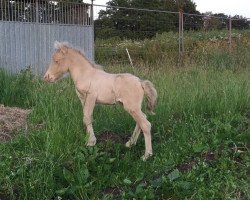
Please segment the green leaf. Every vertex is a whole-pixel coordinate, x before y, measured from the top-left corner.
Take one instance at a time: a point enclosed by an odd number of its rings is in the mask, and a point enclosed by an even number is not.
[[[144,187],[147,186],[143,183],[139,184],[136,188],[136,192],[134,193],[138,194],[142,193],[144,191]]]
[[[56,194],[59,195],[63,195],[67,192],[68,188],[63,188],[61,189],[56,191]]]
[[[179,186],[183,189],[187,190],[191,188],[192,184],[190,182],[184,181],[180,181],[179,184]]]
[[[68,170],[65,168],[64,167],[63,172],[64,178],[70,183],[74,182],[74,177],[72,173]]]
[[[175,170],[168,174],[168,177],[170,181],[172,181],[180,177],[180,173],[178,169],[175,169]]]
[[[151,182],[152,186],[152,187],[156,188],[161,186],[163,182],[163,177],[159,177],[161,178],[158,178],[154,180]]]
[[[78,180],[84,183],[86,183],[88,181],[89,175],[90,177],[89,171],[86,167],[85,169],[82,169],[78,171],[76,175],[77,175]]]
[[[111,163],[115,161],[117,159],[115,158],[110,158],[109,161]]]
[[[132,181],[127,178],[123,180],[124,183],[128,185],[132,184]]]
[[[201,144],[195,144],[193,147],[194,152],[196,153],[200,153],[206,148],[205,145]]]

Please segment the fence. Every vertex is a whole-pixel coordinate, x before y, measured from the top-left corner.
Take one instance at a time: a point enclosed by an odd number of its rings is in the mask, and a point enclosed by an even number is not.
[[[173,12],[161,10],[155,10],[132,8],[112,6],[94,5],[95,31],[95,57],[97,62],[105,65],[112,62],[115,64],[130,64],[151,63],[156,64],[170,59],[174,62],[180,63],[186,57],[193,57],[199,46],[200,52],[206,54],[210,49],[215,51],[217,47],[224,51],[230,51],[235,48],[235,44],[244,43],[240,40],[241,33],[237,30],[250,28],[250,23],[249,18],[243,18],[239,16],[230,17],[223,14],[192,14],[181,11],[177,12]]]
[[[30,0],[20,1],[6,1],[1,0],[0,5],[0,67],[5,68],[12,72],[17,72],[30,66],[36,74],[43,74],[50,60],[50,57],[53,50],[53,45],[54,41],[67,41],[84,50],[88,58],[92,60],[94,59],[93,41],[93,20],[92,5],[80,3],[75,3],[56,1]]]
[[[177,12],[172,12],[168,11],[97,5],[90,4],[43,0],[26,0],[20,1],[0,0],[0,66],[8,69],[9,71],[16,72],[29,66],[38,74],[42,74],[45,70],[53,50],[53,44],[55,40],[62,41],[68,41],[74,45],[83,49],[89,59],[104,65],[109,64],[130,64],[151,63],[156,64],[164,61],[178,62],[188,55],[191,58],[208,52],[208,47],[212,52],[217,48],[230,51],[241,42],[241,33],[236,32],[236,29],[249,29],[249,19],[238,17],[229,17],[221,14],[215,15],[205,15],[185,13],[181,11]],[[94,31],[95,33],[95,47],[94,44]],[[198,48],[198,54],[195,54]]]

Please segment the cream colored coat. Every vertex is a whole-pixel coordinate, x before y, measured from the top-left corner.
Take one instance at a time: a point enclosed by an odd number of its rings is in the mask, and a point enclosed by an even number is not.
[[[141,106],[145,92],[148,102],[147,107],[149,111],[153,113],[153,108],[155,104],[157,96],[157,93],[153,85],[150,81],[144,81],[133,75],[129,74],[111,74],[99,69],[97,65],[90,63],[81,51],[71,47],[68,43],[62,42],[55,42],[55,48],[56,50],[52,57],[50,65],[43,78],[48,82],[54,82],[67,72],[69,72],[74,82],[75,86],[76,92],[82,104],[84,117],[83,118],[89,137],[87,144],[88,146],[92,146],[96,144],[96,137],[95,137],[92,125],[92,116],[94,107],[96,103],[105,104],[112,104],[121,103],[126,111],[130,113],[130,114],[137,123],[131,138],[126,144],[127,148],[135,144],[141,131],[143,132],[145,140],[145,153],[142,160],[145,160],[152,155],[151,132],[151,123],[146,119],[146,115],[141,110]]]

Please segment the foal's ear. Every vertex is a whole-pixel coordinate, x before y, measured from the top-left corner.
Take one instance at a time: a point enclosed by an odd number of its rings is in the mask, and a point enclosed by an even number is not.
[[[60,49],[63,54],[66,54],[68,50],[68,47],[64,46],[62,46],[61,49]]]
[[[55,41],[54,46],[54,47],[56,50],[60,50],[63,54],[66,54],[68,50],[68,46],[65,44],[67,43]]]
[[[61,43],[57,41],[56,42],[55,40],[54,45],[55,50],[56,50],[60,49]]]

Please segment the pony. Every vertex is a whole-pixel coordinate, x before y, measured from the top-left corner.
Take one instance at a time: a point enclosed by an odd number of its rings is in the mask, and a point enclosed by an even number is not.
[[[47,82],[52,83],[61,78],[64,74],[69,73],[74,83],[76,93],[80,100],[83,108],[83,122],[86,128],[87,136],[88,134],[87,146],[93,146],[97,143],[92,124],[92,117],[94,108],[96,103],[112,105],[117,103],[121,104],[128,113],[132,116],[136,123],[136,125],[132,135],[125,145],[128,147],[135,145],[142,130],[144,135],[145,145],[145,152],[141,159],[145,160],[153,155],[151,137],[151,123],[147,120],[146,115],[142,112],[141,107],[145,93],[147,100],[147,110],[154,115],[153,111],[157,97],[157,92],[153,84],[147,80],[142,80],[135,76],[129,73],[113,74],[105,72],[100,66],[95,64],[88,60],[83,52],[69,44],[68,42],[61,42],[55,41],[54,46],[55,50],[48,68],[43,78]]]

